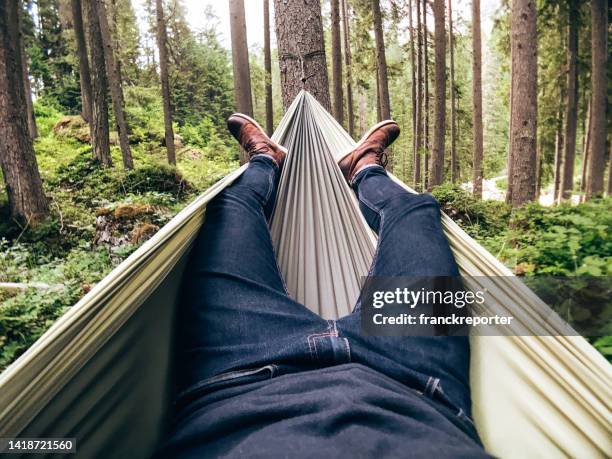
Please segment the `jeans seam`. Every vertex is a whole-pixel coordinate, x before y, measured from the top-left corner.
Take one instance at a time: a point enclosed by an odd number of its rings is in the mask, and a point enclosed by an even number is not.
[[[376,264],[377,258],[379,254],[381,244],[380,243],[380,235],[377,240],[376,249],[372,259],[372,263],[368,272],[368,277],[371,277]],[[379,214],[380,218],[379,233],[379,236],[384,226],[385,216],[384,212],[380,211]]]

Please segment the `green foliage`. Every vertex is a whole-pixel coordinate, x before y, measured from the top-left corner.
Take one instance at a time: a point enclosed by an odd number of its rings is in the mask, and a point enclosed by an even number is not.
[[[585,275],[604,276],[612,274],[612,234],[609,230],[612,226],[612,199],[608,198],[588,202],[578,206],[563,205],[556,207],[544,208],[533,203],[520,209],[513,215],[511,236],[517,248],[508,248],[505,255],[515,259],[517,264],[523,263],[529,266],[528,273],[539,274],[566,275]]]
[[[33,288],[6,298],[0,297],[0,368],[3,368],[21,354],[71,306],[76,303],[93,284],[101,279],[112,267],[108,253],[102,249],[92,251],[79,248],[72,249],[60,260],[39,258],[34,260],[32,247],[25,244],[9,244],[6,240],[0,239],[0,263],[8,269],[0,274],[0,281],[16,281],[25,282],[34,280],[52,285],[50,289]]]

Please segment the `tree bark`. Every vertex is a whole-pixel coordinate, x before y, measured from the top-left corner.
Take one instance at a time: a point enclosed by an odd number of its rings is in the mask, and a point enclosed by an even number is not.
[[[424,127],[423,125],[424,148],[423,189],[425,190],[429,188],[429,159],[430,139],[429,112],[430,108],[429,103],[430,99],[429,88],[429,72],[428,49],[427,7],[427,0],[423,0],[423,44],[424,88]]]
[[[23,66],[21,60],[20,4],[18,0],[5,0],[0,3],[0,139],[0,164],[4,178],[8,198],[10,215],[15,219],[32,224],[39,222],[48,215],[48,208],[28,126],[27,115],[23,108],[26,104],[24,87]]]
[[[416,124],[414,134],[413,179],[414,186],[416,190],[421,190],[421,162],[422,140],[422,125],[423,121],[422,117],[423,103],[423,70],[422,47],[421,7],[421,0],[416,0],[416,17],[417,55],[416,64],[417,62],[416,90],[417,94],[416,99]]]
[[[577,101],[578,97],[577,72],[578,32],[578,5],[577,0],[569,0],[568,28],[567,41],[567,100],[565,112],[565,134],[563,168],[561,190],[561,199],[565,200],[571,198],[571,194],[573,187],[573,182],[576,142],[577,118]]]
[[[541,192],[541,183],[542,161],[542,147],[541,143],[542,135],[538,139],[538,144],[536,152],[536,176],[535,183],[536,181],[535,188],[536,186],[535,193],[535,199],[538,203]]]
[[[435,68],[435,101],[433,149],[431,159],[429,190],[442,183],[444,174],[445,138],[446,116],[446,43],[445,20],[445,0],[434,0],[433,4],[434,22]]]
[[[457,138],[456,109],[455,78],[454,47],[454,38],[452,14],[452,0],[448,0],[449,22],[449,38],[450,60],[450,89],[451,105],[450,109],[451,123],[450,129],[451,145],[450,153],[451,159],[450,164],[451,162],[451,182],[455,184],[459,177],[459,165],[457,156],[456,143]]]
[[[82,7],[81,0],[71,0],[73,23],[73,28],[75,36],[77,56],[79,64],[79,71],[81,95],[81,102],[82,106],[81,115],[86,122],[91,123],[91,104],[92,96],[90,68],[88,58],[88,54],[83,22]]]
[[[120,73],[114,53],[114,49],[109,27],[106,9],[104,4],[104,0],[96,0],[98,3],[98,14],[99,22],[103,43],[106,68],[109,80],[111,97],[115,117],[116,127],[118,133],[123,163],[125,169],[133,169],[134,165],[129,143],[128,134],[128,128],[125,116],[124,107],[124,98],[121,83],[122,79]]]
[[[272,87],[271,58],[270,31],[270,23],[269,0],[264,0],[264,66],[266,82],[265,83],[265,96],[266,118],[266,128],[268,135],[272,135],[274,129],[273,126],[273,110]]]
[[[382,24],[382,18],[379,0],[372,0],[373,21],[375,40],[377,75],[379,86],[379,94],[381,117],[384,121],[391,118],[390,98],[389,95],[387,69],[385,52],[385,48]]]
[[[352,59],[350,47],[350,33],[348,0],[340,0],[342,1],[343,33],[344,38],[343,42],[344,48],[344,55],[346,74],[346,89],[347,107],[348,131],[351,137],[354,137],[355,133],[355,129],[353,93],[352,84],[353,86],[352,63]]]
[[[608,197],[612,195],[612,142],[610,142],[609,151],[609,157],[608,174],[607,195]]]
[[[98,17],[99,13],[97,1],[87,1],[88,29],[90,41],[91,63],[92,67],[91,78],[92,95],[91,104],[92,111],[91,115],[90,130],[93,154],[94,158],[98,160],[102,165],[107,166],[112,165],[110,150],[108,112],[107,96],[108,90],[108,85],[105,62],[103,41]]]
[[[156,31],[159,54],[159,61],[162,96],[164,116],[165,136],[165,140],[167,151],[167,156],[169,164],[176,165],[176,159],[170,99],[170,93],[168,69],[167,40],[166,22],[165,21],[162,0],[156,0]]]
[[[472,32],[473,60],[472,64],[473,76],[472,82],[473,86],[473,168],[472,173],[473,195],[479,199],[482,199],[482,192],[483,170],[482,164],[483,160],[483,130],[482,107],[482,56],[481,33],[480,0],[472,0]]]
[[[230,27],[232,50],[232,61],[235,103],[236,111],[253,117],[253,107],[250,76],[250,71],[244,3],[244,0],[229,0]],[[247,152],[242,148],[240,148],[240,164],[248,163],[249,159]]]
[[[555,137],[555,151],[554,166],[553,189],[553,202],[558,205],[561,195],[562,173],[563,153],[564,136],[563,127],[563,106],[565,99],[563,85],[561,85],[560,92],[560,98],[558,111],[557,122]]]
[[[21,32],[20,41],[20,55],[22,67],[23,83],[26,106],[28,125],[28,130],[31,138],[34,139],[38,136],[38,132],[35,117],[32,96],[31,86],[29,76],[28,63],[23,36],[23,31],[21,28],[21,14],[25,14],[20,10],[20,34]]]
[[[358,92],[359,94],[359,130],[360,136],[364,135],[366,131],[365,123],[366,113],[366,103],[363,88],[360,88]]]
[[[607,37],[608,21],[607,0],[591,0],[591,44],[592,48],[591,57],[591,85],[592,89],[591,100],[591,124],[590,128],[591,148],[586,194],[587,199],[598,196],[603,193],[607,126],[606,114],[607,96],[607,78],[606,74],[607,64]]]
[[[418,158],[418,148],[416,140],[416,134],[418,129],[417,116],[417,100],[416,102],[417,92],[416,70],[415,65],[416,65],[415,50],[415,34],[413,22],[413,9],[412,0],[408,0],[408,13],[409,23],[410,45],[410,56],[411,78],[411,106],[412,122],[411,129],[412,127],[413,153],[412,157],[413,161],[413,184],[415,180],[414,174],[415,174],[416,159]]]
[[[587,118],[586,125],[584,130],[584,134],[582,156],[581,183],[580,191],[582,192],[581,201],[584,201],[584,195],[586,191],[587,181],[587,175],[589,158],[590,144],[590,136],[591,114],[591,103],[589,99],[587,110]]]
[[[230,0],[229,3],[233,71],[235,100],[236,110],[249,116],[253,116],[253,109],[250,76],[250,71],[248,50],[246,26],[244,6],[244,0]]]
[[[343,98],[342,75],[342,54],[340,30],[340,7],[339,0],[330,0],[331,6],[331,37],[332,81],[333,115],[340,124],[344,124],[344,109]]]
[[[295,1],[275,0],[275,19],[281,81],[281,90],[284,109],[287,109],[293,100],[302,89],[311,93],[327,111],[331,110],[329,87],[321,13],[320,0]]]
[[[512,207],[517,207],[527,202],[535,200],[535,169],[537,134],[537,44],[536,9],[534,0],[513,0],[512,7],[511,41],[512,89],[510,147],[512,154],[512,169],[508,177],[512,182],[512,192],[511,203]]]

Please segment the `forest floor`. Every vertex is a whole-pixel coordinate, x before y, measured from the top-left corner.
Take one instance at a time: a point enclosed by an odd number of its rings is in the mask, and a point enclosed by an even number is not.
[[[113,147],[114,167],[102,169],[92,160],[87,128],[79,117],[66,117],[49,107],[37,107],[37,121],[40,133],[35,145],[39,166],[51,204],[52,216],[37,228],[22,227],[8,218],[6,195],[0,193],[0,346],[0,371],[21,354],[64,312],[74,304],[100,280],[201,192],[238,166],[232,144],[210,133],[210,126],[179,128],[178,168],[167,167],[162,132],[153,132],[144,125],[131,136],[137,140],[132,146],[136,169],[132,171],[122,170],[119,148]],[[477,201],[458,187],[445,185],[433,190],[445,211],[469,233],[518,275],[585,275],[604,276],[612,274],[612,198],[572,206],[545,207],[533,204],[513,213],[502,201]],[[612,338],[608,336],[591,340],[605,356],[612,358]],[[597,311],[603,321],[609,318],[610,310]],[[503,176],[486,181],[498,185]],[[202,142],[202,138],[212,136],[214,142]]]

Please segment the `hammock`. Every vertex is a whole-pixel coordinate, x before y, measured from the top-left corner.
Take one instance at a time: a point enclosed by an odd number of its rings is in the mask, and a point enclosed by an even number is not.
[[[174,317],[182,275],[191,246],[204,220],[206,204],[244,172],[246,165],[228,175],[191,203],[61,317],[32,347],[0,375],[0,437],[76,437],[78,457],[149,457],[167,428],[172,393],[171,350]],[[488,306],[496,313],[515,316],[515,320],[537,332],[547,328],[547,336],[473,336],[471,371],[474,418],[487,451],[502,457],[568,457],[595,458],[612,456],[612,367],[588,342],[563,326],[555,330],[538,316],[546,307],[536,295],[513,277],[511,272],[456,225],[450,218],[443,214],[443,226],[461,270],[475,288],[481,287],[477,276],[492,276],[485,282],[496,304]],[[282,273],[293,297],[324,317],[335,318],[349,313],[358,295],[361,277],[367,274],[377,241],[359,212],[356,200],[333,160],[355,144],[348,134],[307,92],[301,92],[287,111],[273,137],[291,151],[283,171],[271,231]]]

